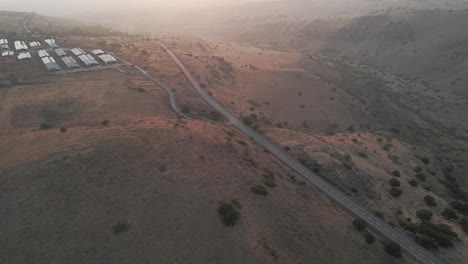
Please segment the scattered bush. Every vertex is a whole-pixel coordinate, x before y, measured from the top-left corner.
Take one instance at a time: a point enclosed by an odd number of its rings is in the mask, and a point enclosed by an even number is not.
[[[401,175],[399,171],[398,170],[394,170],[392,173],[392,175],[396,177],[400,177]]]
[[[68,129],[64,127],[60,127],[60,129],[59,129],[61,133],[65,133],[69,130]]]
[[[277,186],[274,180],[270,179],[265,179],[264,182],[265,186],[272,188],[275,188]]]
[[[364,219],[358,218],[353,221],[353,226],[359,231],[364,231],[367,227],[368,226],[366,221]]]
[[[268,195],[268,192],[266,188],[262,185],[256,185],[250,188],[250,190],[254,193],[256,194],[265,196]]]
[[[424,209],[417,211],[416,215],[418,215],[416,216],[422,220],[425,220],[430,221],[433,215],[433,214],[430,210]]]
[[[403,191],[397,188],[394,187],[389,190],[389,191],[392,196],[396,198],[400,197],[402,195]]]
[[[389,184],[393,187],[400,187],[401,184],[400,181],[394,178],[392,178],[389,182]]]
[[[392,241],[388,241],[384,243],[384,249],[386,253],[394,257],[400,258],[402,255],[400,245],[397,243]]]
[[[238,142],[237,140],[238,144],[245,146],[247,146],[247,142],[246,142],[243,140],[238,140]]]
[[[366,243],[371,244],[373,244],[374,243],[376,239],[375,240],[375,236],[370,233],[366,232],[364,235],[365,239],[366,239]]]
[[[429,206],[432,207],[436,207],[437,205],[437,204],[434,197],[430,195],[426,195],[424,198],[424,202]]]
[[[441,215],[448,219],[452,220],[456,220],[458,219],[458,215],[457,215],[456,211],[450,208],[445,208],[443,212],[442,211]]]
[[[367,159],[368,157],[368,155],[367,154],[363,152],[359,152],[358,155],[363,158]]]
[[[240,220],[241,214],[241,213],[237,207],[236,204],[223,202],[220,202],[219,206],[217,210],[217,211],[220,216],[223,223],[227,226],[233,226]]]
[[[425,181],[426,180],[426,176],[422,173],[419,173],[415,175],[415,177],[422,181]]]
[[[421,160],[424,164],[428,165],[430,162],[430,160],[426,157],[422,157]]]
[[[131,229],[131,225],[128,221],[124,220],[121,220],[114,224],[111,229],[114,234],[120,234],[129,231]]]
[[[468,203],[467,203],[460,201],[454,201],[450,203],[451,207],[457,211],[459,213],[460,213],[464,215],[468,215]]]
[[[43,130],[49,129],[53,128],[53,125],[49,124],[44,122],[45,123],[41,123],[40,125],[40,129]]]
[[[414,166],[413,171],[417,173],[421,173],[422,172],[422,168],[419,166],[416,167],[415,168]]]
[[[105,126],[109,125],[110,121],[108,120],[104,120],[100,123],[104,126]]]
[[[384,213],[381,211],[374,211],[374,214],[378,217],[382,219],[386,218],[385,217]]]
[[[418,186],[418,182],[414,179],[413,179],[408,182],[411,186],[416,187]]]
[[[468,234],[468,219],[464,218],[462,220],[461,218],[459,222],[462,227],[464,231],[464,232]]]

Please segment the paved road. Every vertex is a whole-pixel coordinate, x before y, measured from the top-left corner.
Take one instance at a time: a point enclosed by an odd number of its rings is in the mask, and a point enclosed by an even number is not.
[[[351,198],[324,180],[282,149],[282,148],[244,124],[236,117],[229,112],[222,106],[200,86],[198,82],[191,74],[180,60],[164,44],[160,44],[184,73],[193,86],[204,99],[214,108],[226,117],[230,122],[252,138],[266,149],[301,175],[308,181],[313,184],[346,212],[352,216],[364,219],[372,230],[388,240],[392,240],[399,244],[404,252],[418,263],[431,264],[442,264],[443,262],[435,257],[432,253],[424,249],[407,236],[402,229],[388,225],[385,221],[378,217],[366,207],[360,205]]]

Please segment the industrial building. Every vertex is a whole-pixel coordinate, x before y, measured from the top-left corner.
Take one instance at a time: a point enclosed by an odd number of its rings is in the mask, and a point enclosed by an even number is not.
[[[20,53],[17,58],[19,59],[17,60],[31,59],[31,54],[28,52],[22,52],[24,53]]]
[[[43,56],[42,61],[46,67],[49,72],[58,71],[60,70],[60,68],[53,57],[44,57]]]
[[[52,48],[57,48],[58,46],[55,41],[54,39],[46,39],[45,42]]]
[[[79,64],[78,64],[74,58],[70,56],[66,56],[61,58],[62,60],[66,65],[69,69],[73,69],[80,68]]]
[[[87,66],[95,66],[100,64],[89,54],[83,54],[77,57]]]
[[[63,49],[59,48],[60,49],[56,49],[55,52],[59,57],[65,56],[67,55]]]
[[[8,40],[6,39],[0,39],[0,49],[9,49]]]
[[[71,51],[74,55],[79,56],[85,54],[85,52],[80,48],[73,48],[75,49],[71,49]]]
[[[104,55],[99,55],[99,58],[107,64],[109,64],[116,63],[117,62],[116,58],[111,55],[107,54],[102,54]]]
[[[28,48],[24,41],[16,41],[14,42],[16,51],[27,51],[28,49]]]
[[[11,56],[15,55],[14,54],[14,52],[12,51],[6,51],[2,52],[2,57]]]
[[[41,43],[37,41],[32,41],[34,42],[30,42],[29,44],[31,48],[37,48],[41,47]]]
[[[91,51],[92,53],[96,55],[102,54],[105,52],[103,50],[99,49],[95,49]]]
[[[48,52],[44,50],[39,50],[38,53],[39,57],[43,58],[44,57],[48,57],[50,56]]]

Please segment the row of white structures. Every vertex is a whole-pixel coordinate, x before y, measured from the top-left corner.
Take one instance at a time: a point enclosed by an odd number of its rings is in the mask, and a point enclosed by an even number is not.
[[[36,49],[39,48],[42,48],[42,44],[38,41],[34,41],[27,43],[24,41],[16,41],[15,40],[14,45],[15,50],[19,52],[24,51],[28,51],[30,46],[30,48]],[[7,39],[0,39],[0,49],[3,50],[10,49],[9,42]],[[55,41],[54,39],[46,39],[45,42],[50,48],[57,48],[58,46]],[[28,48],[28,43],[29,45],[29,47]]]
[[[60,71],[61,69],[55,59],[50,55],[48,51],[44,50],[39,50],[38,54],[47,70],[51,72],[56,71]],[[61,59],[68,69],[76,69],[80,67],[76,60],[72,56],[68,56],[66,52],[62,49],[53,50]],[[80,49],[73,49],[72,52],[74,54],[87,66],[97,66],[101,64],[91,55],[84,53],[84,51]],[[109,54],[101,54],[97,56],[106,64],[111,64],[117,62],[116,58]],[[22,52],[18,54],[18,60],[31,59],[32,57],[30,52]],[[13,51],[4,51],[1,56],[10,56],[14,55]]]

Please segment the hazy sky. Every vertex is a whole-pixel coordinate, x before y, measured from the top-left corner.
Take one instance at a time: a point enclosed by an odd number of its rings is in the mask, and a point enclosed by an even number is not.
[[[125,9],[129,8],[140,9],[146,7],[155,7],[163,5],[168,5],[182,7],[193,7],[211,5],[237,4],[246,2],[261,1],[263,0],[0,0],[0,10],[32,11],[44,14],[52,14],[56,15],[61,12],[65,15],[72,14],[79,12],[92,12],[101,11],[107,9]]]

